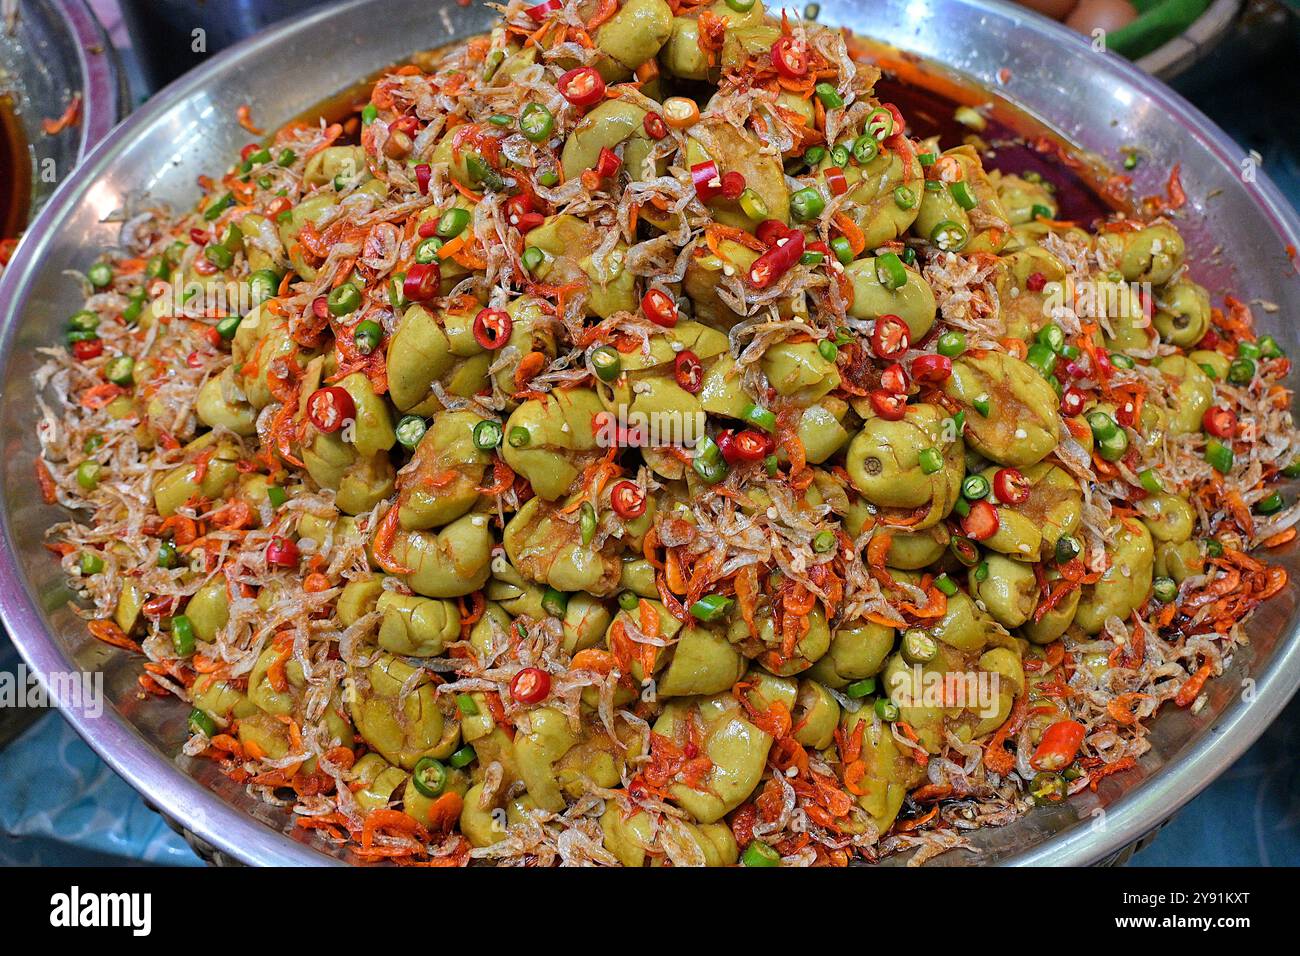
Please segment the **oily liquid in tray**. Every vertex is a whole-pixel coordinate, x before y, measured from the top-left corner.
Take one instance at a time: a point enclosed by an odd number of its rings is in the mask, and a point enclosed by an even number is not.
[[[30,200],[30,165],[25,138],[13,110],[13,103],[7,95],[0,95],[0,239],[14,238],[19,235],[26,223]]]

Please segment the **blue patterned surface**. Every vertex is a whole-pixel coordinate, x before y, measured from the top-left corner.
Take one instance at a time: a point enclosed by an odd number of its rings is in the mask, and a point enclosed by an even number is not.
[[[77,864],[122,863],[199,865],[192,852],[135,793],[103,765],[57,714],[48,714],[0,753],[0,864]],[[1233,767],[1190,803],[1133,862],[1145,866],[1300,865],[1300,701],[1297,697],[1262,738]],[[1294,55],[1274,55],[1269,63],[1260,63],[1247,51],[1238,51],[1202,67],[1189,82],[1179,83],[1179,89],[1246,148],[1260,151],[1263,167],[1298,209],[1300,205],[1300,126],[1282,116],[1295,105]],[[0,634],[0,669],[12,669],[12,652]],[[1232,61],[1245,58],[1247,70]]]

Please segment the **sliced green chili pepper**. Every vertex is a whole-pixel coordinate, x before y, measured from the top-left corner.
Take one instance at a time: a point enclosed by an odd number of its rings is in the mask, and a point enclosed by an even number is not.
[[[875,692],[877,684],[876,677],[868,677],[849,684],[845,689],[846,695],[853,699],[860,699],[869,696]]]
[[[1222,474],[1227,474],[1232,470],[1234,463],[1234,455],[1232,449],[1215,438],[1210,438],[1207,442],[1204,454],[1205,459],[1214,469]]]
[[[383,334],[383,329],[378,323],[372,320],[363,320],[354,328],[353,339],[358,351],[365,356],[371,354],[379,347]]]
[[[751,402],[744,411],[742,416],[744,420],[761,428],[770,433],[775,431],[776,423],[776,418],[775,414]]]
[[[439,219],[435,228],[436,234],[444,239],[450,239],[460,235],[469,224],[471,217],[469,211],[459,207],[453,207],[442,214]]]
[[[421,441],[427,430],[427,424],[424,418],[418,415],[408,414],[400,418],[395,428],[396,438],[401,445],[409,449],[414,449]]]
[[[820,216],[825,207],[825,201],[816,188],[812,187],[805,187],[792,194],[790,198],[790,210],[796,220],[804,222],[816,219]]]
[[[1178,585],[1172,578],[1166,577],[1156,577],[1152,583],[1154,597],[1163,604],[1168,604],[1176,599],[1178,592]]]
[[[476,752],[472,746],[467,745],[460,748],[453,753],[447,762],[454,768],[459,769],[466,767],[476,759]]]
[[[473,442],[476,448],[487,451],[497,448],[501,443],[503,435],[503,428],[498,422],[491,420],[485,420],[478,423],[473,429]]]
[[[554,588],[548,587],[543,594],[541,601],[542,608],[551,616],[557,618],[563,618],[567,610],[570,595]]]
[[[908,273],[902,262],[895,253],[890,252],[879,256],[875,259],[877,277],[882,286],[891,290],[896,290],[906,285],[908,278]]]
[[[711,622],[719,619],[725,615],[734,603],[732,599],[721,595],[713,594],[702,597],[691,605],[689,610],[691,615],[702,622]]]
[[[584,546],[589,546],[594,538],[597,526],[597,519],[594,508],[589,502],[583,502],[580,512],[579,521],[581,541]]]
[[[177,654],[184,658],[193,654],[196,644],[192,623],[185,614],[175,615],[171,620],[171,635],[173,646]]]
[[[815,92],[818,98],[826,109],[836,109],[841,107],[845,104],[842,98],[838,93],[835,86],[828,82],[818,82],[815,87]],[[733,0],[727,0],[728,4],[732,4]]]
[[[745,867],[754,868],[762,867],[767,868],[781,866],[780,854],[769,845],[759,840],[752,840],[746,847],[742,854],[741,862]]]
[[[105,376],[109,381],[121,386],[131,386],[134,381],[134,360],[131,356],[119,355],[111,359],[105,366]]]
[[[937,341],[937,352],[947,357],[954,358],[964,353],[967,347],[967,339],[963,333],[955,331],[949,331],[940,335]]]
[[[438,759],[426,756],[419,759],[412,771],[411,781],[419,793],[428,798],[436,798],[442,794],[448,781],[448,776],[446,768]]]
[[[188,716],[187,725],[191,732],[201,734],[206,737],[211,738],[216,735],[217,729],[215,722],[207,713],[200,709],[194,707]]]

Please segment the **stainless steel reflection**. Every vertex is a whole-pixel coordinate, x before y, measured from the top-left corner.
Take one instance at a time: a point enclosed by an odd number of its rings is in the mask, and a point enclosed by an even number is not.
[[[175,757],[183,736],[184,706],[135,699],[137,663],[89,639],[69,609],[57,565],[40,545],[44,529],[60,515],[41,503],[32,475],[35,446],[29,383],[38,347],[55,339],[64,319],[79,303],[62,270],[82,266],[117,237],[107,218],[130,193],[146,192],[183,206],[193,201],[195,175],[217,173],[248,137],[232,120],[238,104],[248,103],[257,122],[270,128],[418,46],[431,47],[483,28],[491,14],[484,8],[416,0],[361,0],[288,23],[227,52],[166,90],[109,138],[46,208],[0,287],[4,319],[0,358],[7,387],[0,401],[4,543],[0,563],[0,612],[28,662],[41,674],[76,667],[103,668],[112,705],[98,719],[75,707],[64,708],[68,718],[112,767],[167,814],[234,858],[253,863],[322,863],[335,859],[279,811],[253,802],[206,763]],[[1262,172],[1244,178],[1242,150],[1170,91],[1113,55],[1095,54],[1084,39],[1021,9],[969,0],[822,0],[821,20],[846,26],[963,73],[1107,160],[1115,161],[1124,146],[1141,146],[1148,158],[1135,173],[1140,194],[1161,192],[1169,165],[1178,161],[1190,202],[1183,224],[1199,280],[1215,291],[1230,290],[1281,306],[1261,321],[1287,348],[1300,348],[1300,329],[1280,319],[1300,312],[1300,281],[1285,249],[1300,245],[1300,223]],[[1098,792],[972,836],[977,853],[948,853],[943,863],[1092,863],[1110,858],[1171,815],[1247,748],[1290,697],[1300,680],[1296,595],[1291,589],[1269,604],[1251,625],[1251,646],[1235,654],[1227,676],[1210,684],[1208,704],[1196,715],[1183,710],[1161,714],[1138,772],[1108,778]],[[1285,558],[1293,570],[1300,566],[1293,551]]]
[[[36,210],[63,180],[70,176],[79,159],[99,142],[130,108],[123,74],[115,52],[97,19],[83,0],[26,0],[18,5],[13,31],[0,28],[0,87],[15,93],[18,113],[33,159],[32,211]],[[55,137],[42,133],[41,119],[61,116],[74,93],[82,94],[81,118],[76,128]],[[53,160],[54,180],[44,178],[45,160]]]

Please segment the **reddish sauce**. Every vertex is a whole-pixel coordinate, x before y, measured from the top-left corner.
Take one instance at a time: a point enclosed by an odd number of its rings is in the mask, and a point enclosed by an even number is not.
[[[0,239],[17,237],[25,225],[30,201],[30,162],[24,136],[12,108],[12,101],[6,96],[0,95]]]
[[[895,103],[908,121],[910,134],[919,139],[937,135],[944,150],[961,144],[974,134],[993,151],[981,154],[986,168],[1013,174],[1035,172],[1054,185],[1059,218],[1088,226],[1119,208],[1105,198],[1101,187],[1109,174],[1102,164],[1079,153],[1057,134],[998,98],[990,91],[967,83],[931,64],[887,46],[857,39],[851,48],[857,59],[873,63],[883,73],[874,88],[879,101]],[[988,125],[978,133],[953,118],[957,107],[978,106]]]

